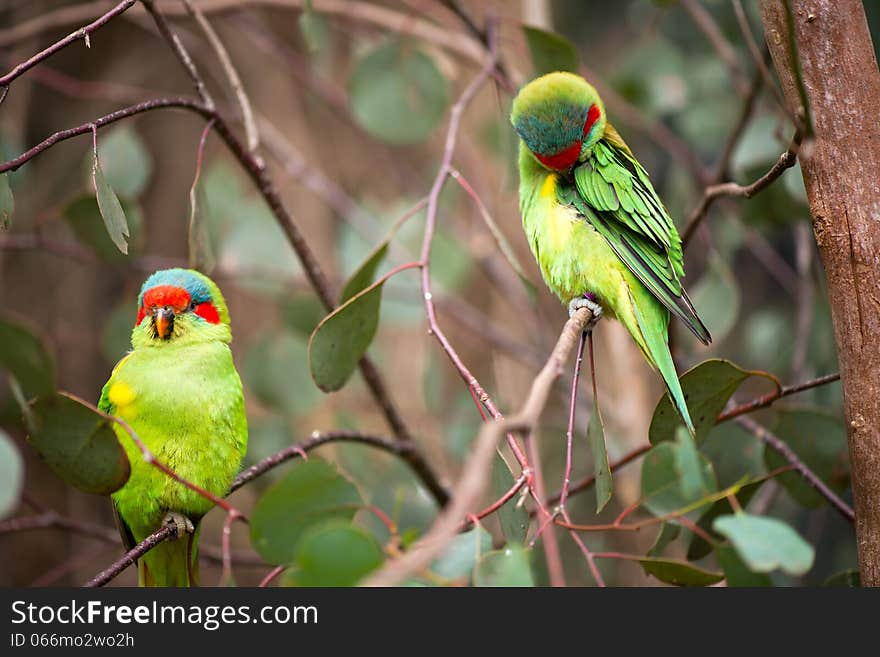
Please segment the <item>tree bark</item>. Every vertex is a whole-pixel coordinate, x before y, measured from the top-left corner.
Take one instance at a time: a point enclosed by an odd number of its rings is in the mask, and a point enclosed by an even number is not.
[[[809,202],[813,228],[826,273],[840,366],[849,442],[859,564],[863,586],[880,586],[880,121],[876,120],[880,101],[880,76],[861,0],[789,0],[792,14],[788,17],[784,0],[762,0],[761,9],[765,34],[789,107],[803,115],[804,97],[814,123],[814,139],[807,142],[799,157]],[[792,49],[790,24],[796,48]]]

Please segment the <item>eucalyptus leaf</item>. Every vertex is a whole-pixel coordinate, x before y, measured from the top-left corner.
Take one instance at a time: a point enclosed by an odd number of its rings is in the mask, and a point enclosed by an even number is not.
[[[6,369],[14,376],[27,399],[40,395],[51,394],[55,388],[55,364],[44,341],[36,332],[15,320],[0,316],[0,369]]]
[[[332,465],[317,458],[311,458],[307,461],[299,462],[280,480],[268,488],[259,498],[250,516],[250,533],[252,546],[267,561],[274,564],[287,564],[294,561],[300,549],[299,543],[306,530],[315,524],[335,520],[351,521],[357,509],[364,504],[356,487]]]
[[[0,175],[0,230],[8,230],[11,225],[12,218],[14,213],[14,197],[9,182],[7,172]]]
[[[685,586],[704,587],[721,581],[724,577],[723,573],[708,571],[689,562],[677,559],[656,557],[641,557],[638,561],[646,573],[655,577],[661,581],[678,586]]]
[[[356,63],[348,85],[353,113],[359,124],[372,134],[390,143],[401,144],[418,142],[428,137],[441,120],[448,104],[447,82],[431,58],[411,42],[389,41],[368,53]]]
[[[93,158],[92,176],[99,210],[109,236],[121,253],[128,255],[128,244],[127,239],[130,235],[126,216],[118,197],[106,179],[100,165],[97,153],[95,152]]]
[[[812,568],[815,556],[813,547],[802,538],[795,530],[785,523],[777,519],[741,513],[717,517],[712,525],[715,530],[729,539],[744,564],[753,572],[764,573],[779,569],[791,575],[803,575]]]
[[[550,32],[532,26],[523,26],[522,30],[528,46],[531,58],[535,77],[557,71],[577,72],[579,60],[578,54],[574,45],[564,37],[556,33]]]
[[[598,399],[594,398],[592,411],[588,427],[588,441],[592,455],[595,481],[596,507],[596,513],[601,512],[611,498],[613,490],[613,483],[608,458],[604,432],[604,427],[598,403]]]
[[[30,404],[34,426],[30,430],[28,441],[37,451],[50,468],[68,484],[88,493],[107,495],[121,488],[127,482],[130,472],[129,460],[115,433],[113,421],[91,409],[80,400],[64,393],[55,393],[40,397]]]
[[[480,557],[475,566],[473,580],[474,585],[480,587],[533,587],[534,583],[529,561],[531,552],[521,544],[513,543],[500,550],[492,551]]]
[[[369,533],[362,529],[340,520],[332,520],[310,527],[301,537],[293,566],[285,575],[283,582],[286,586],[323,587],[348,587],[353,586],[383,563],[383,554],[380,547]]]

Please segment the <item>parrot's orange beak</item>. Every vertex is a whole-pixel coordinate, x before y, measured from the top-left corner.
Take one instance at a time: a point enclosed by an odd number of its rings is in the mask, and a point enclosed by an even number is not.
[[[163,308],[156,308],[153,313],[153,321],[157,336],[164,340],[169,339],[173,330],[174,322],[174,311],[168,306]]]

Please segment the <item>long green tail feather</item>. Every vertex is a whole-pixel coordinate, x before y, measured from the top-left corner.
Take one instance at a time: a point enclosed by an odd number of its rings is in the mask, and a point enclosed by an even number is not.
[[[645,320],[637,304],[630,293],[630,299],[640,329],[652,361],[660,372],[672,399],[684,423],[691,435],[695,436],[695,431],[684,397],[668,345],[668,313],[666,323],[653,323]]]
[[[199,529],[197,525],[195,532],[175,539],[164,541],[145,554],[138,562],[138,579],[140,587],[193,587],[198,586],[199,575],[198,568],[197,548]],[[191,567],[187,568],[187,560],[191,557]]]

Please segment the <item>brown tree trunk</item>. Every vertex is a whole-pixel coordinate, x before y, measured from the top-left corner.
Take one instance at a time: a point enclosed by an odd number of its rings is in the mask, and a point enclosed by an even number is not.
[[[880,122],[877,117],[880,106],[880,76],[861,0],[790,0],[791,20],[786,15],[786,3],[781,0],[761,0],[764,31],[788,104],[795,110],[802,106],[805,94],[815,131],[815,141],[801,152],[801,165],[811,211],[813,228],[826,273],[842,378],[851,462],[859,562],[863,585],[880,586]],[[793,58],[788,25],[792,24],[798,60]],[[796,63],[799,59],[804,90],[799,92]]]

